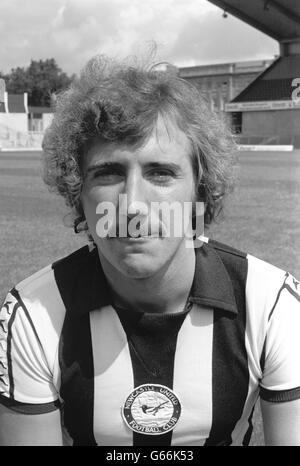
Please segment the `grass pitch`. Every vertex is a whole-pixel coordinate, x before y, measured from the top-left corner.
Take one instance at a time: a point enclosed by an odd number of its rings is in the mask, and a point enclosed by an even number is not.
[[[300,204],[299,200],[300,188],[300,151],[292,152],[240,152],[240,163],[239,176],[236,189],[228,198],[223,213],[224,219],[210,227],[206,235],[257,256],[290,272],[300,279]],[[6,293],[11,286],[43,267],[78,248],[86,243],[85,237],[76,236],[66,225],[71,223],[67,210],[57,196],[48,192],[41,179],[40,153],[0,153],[0,302],[4,299]],[[260,413],[258,408],[255,415],[255,427],[251,445],[263,445],[263,437]]]

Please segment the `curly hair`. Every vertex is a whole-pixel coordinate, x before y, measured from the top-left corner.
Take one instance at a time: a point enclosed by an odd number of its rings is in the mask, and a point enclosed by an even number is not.
[[[194,86],[179,77],[172,66],[168,66],[164,69],[155,65],[149,66],[128,60],[120,61],[100,55],[91,59],[69,88],[56,96],[54,118],[45,135],[43,142],[44,160],[44,181],[50,188],[64,197],[66,204],[73,210],[75,227],[84,221],[85,217],[80,198],[83,183],[82,160],[90,142],[95,138],[130,145],[143,144],[150,136],[155,126],[159,115],[171,119],[190,141],[192,149],[192,162],[199,200],[203,200],[206,206],[204,220],[207,227],[222,209],[224,195],[232,189],[234,176],[232,170],[236,151],[232,135],[224,122],[217,114],[210,110],[205,100]]]

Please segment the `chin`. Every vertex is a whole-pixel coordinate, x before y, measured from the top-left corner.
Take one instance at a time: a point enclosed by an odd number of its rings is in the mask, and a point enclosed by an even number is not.
[[[135,279],[143,279],[148,278],[154,275],[161,268],[160,264],[155,264],[154,260],[146,260],[141,257],[137,258],[131,258],[125,258],[122,262],[118,263],[117,268],[122,274],[130,278]]]
[[[162,243],[161,240],[153,242],[152,241],[145,244],[145,242],[129,244],[117,242],[109,240],[109,242],[106,241],[99,244],[98,247],[100,254],[107,264],[126,277],[134,279],[144,279],[149,278],[155,275],[159,272],[165,269],[178,249],[179,244],[178,240],[172,244],[166,243]]]

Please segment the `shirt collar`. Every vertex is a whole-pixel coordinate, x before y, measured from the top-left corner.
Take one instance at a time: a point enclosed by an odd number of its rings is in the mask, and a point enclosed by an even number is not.
[[[233,286],[231,279],[220,257],[215,250],[215,249],[208,244],[204,243],[200,248],[195,249],[196,257],[196,263],[194,279],[190,295],[190,301],[199,304],[210,306],[237,314],[238,311]]]
[[[236,314],[238,313],[233,286],[228,273],[220,257],[214,249],[208,244],[203,243],[202,247],[195,250],[196,256],[196,262],[194,278],[189,298],[191,302],[224,310]],[[108,284],[101,266],[98,254],[97,247],[88,253],[82,265],[78,280],[73,289],[72,298],[73,307],[75,303],[76,311],[81,315],[101,307],[111,304],[111,297]]]

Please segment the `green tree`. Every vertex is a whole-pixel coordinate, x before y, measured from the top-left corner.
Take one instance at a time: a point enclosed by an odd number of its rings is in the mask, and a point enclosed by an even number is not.
[[[51,59],[41,60],[31,60],[29,67],[25,68],[18,67],[11,70],[11,72],[6,75],[0,73],[0,77],[4,78],[6,82],[6,90],[11,93],[19,93],[28,92],[28,97],[29,105],[36,106],[50,106],[51,102],[51,94],[67,87],[71,82],[74,77],[74,75],[70,77],[60,69],[56,62],[52,57]]]

